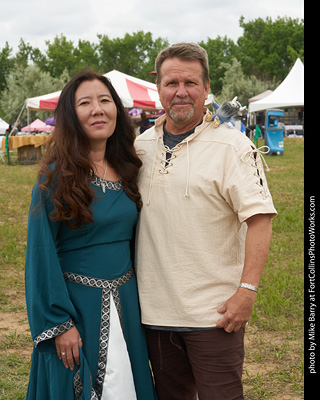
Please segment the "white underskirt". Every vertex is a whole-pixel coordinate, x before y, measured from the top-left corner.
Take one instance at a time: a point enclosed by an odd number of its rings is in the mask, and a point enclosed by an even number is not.
[[[108,348],[107,363],[101,400],[137,400],[130,361],[118,314],[112,294],[110,295],[110,327]]]

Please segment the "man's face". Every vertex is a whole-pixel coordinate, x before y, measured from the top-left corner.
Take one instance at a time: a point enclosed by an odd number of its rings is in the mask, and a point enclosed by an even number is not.
[[[198,60],[192,61],[185,61],[178,58],[171,58],[164,61],[161,67],[161,81],[157,83],[158,90],[161,102],[167,114],[167,118],[168,130],[172,129],[180,130],[191,129],[198,124],[203,117],[203,113],[204,103],[208,96],[209,88],[209,83],[204,85],[202,77],[202,66]],[[170,133],[179,133],[173,131]]]

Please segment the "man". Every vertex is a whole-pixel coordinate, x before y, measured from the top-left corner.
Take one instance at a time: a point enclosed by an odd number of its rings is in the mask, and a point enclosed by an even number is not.
[[[158,90],[165,114],[157,120],[155,126],[136,139],[136,148],[143,161],[139,179],[139,186],[144,204],[137,229],[136,265],[143,323],[146,327],[149,352],[159,400],[195,400],[198,394],[200,400],[244,399],[241,379],[244,354],[244,329],[252,311],[260,278],[268,253],[271,236],[271,220],[276,214],[265,178],[259,152],[245,135],[228,125],[212,120],[212,114],[203,108],[209,89],[208,59],[204,49],[193,43],[179,43],[164,50],[157,56],[156,65]]]
[[[141,114],[141,119],[138,123],[139,129],[140,134],[141,134],[146,130],[151,127],[151,125],[148,118],[146,117],[146,113],[143,111]]]

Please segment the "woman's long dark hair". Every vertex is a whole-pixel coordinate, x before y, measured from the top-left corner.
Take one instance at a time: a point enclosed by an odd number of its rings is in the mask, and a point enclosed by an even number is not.
[[[94,190],[90,186],[90,175],[94,172],[88,157],[90,150],[90,142],[77,117],[75,106],[75,93],[81,82],[99,80],[108,88],[117,108],[117,121],[114,133],[108,138],[105,155],[109,165],[118,173],[121,178],[125,192],[136,204],[138,211],[143,206],[137,184],[137,176],[142,163],[135,151],[134,145],[135,135],[133,126],[127,112],[123,106],[121,100],[112,85],[108,78],[89,69],[85,69],[76,74],[66,85],[61,93],[55,113],[56,123],[55,129],[47,145],[46,151],[41,161],[41,167],[38,177],[41,191],[53,187],[53,203],[54,209],[52,219],[60,221],[65,221],[70,228],[78,228],[84,223],[93,222],[93,217],[89,206],[96,197]]]

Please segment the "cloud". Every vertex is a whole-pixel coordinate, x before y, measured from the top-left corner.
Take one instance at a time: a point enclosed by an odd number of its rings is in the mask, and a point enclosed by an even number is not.
[[[30,0],[26,2],[19,0],[8,0],[1,5],[0,22],[0,50],[7,42],[16,51],[21,37],[27,43],[42,50],[46,49],[45,40],[53,41],[56,35],[63,34],[76,44],[79,39],[98,42],[97,33],[108,35],[111,38],[122,37],[127,33],[131,33],[141,30],[152,33],[154,39],[158,37],[167,38],[170,43],[181,41],[191,41],[195,42],[206,41],[208,37],[213,38],[226,36],[235,41],[242,35],[242,30],[239,25],[239,19],[243,15],[246,22],[260,17],[264,19],[269,16],[274,20],[279,17],[303,18],[304,8],[303,0],[247,0],[243,2],[236,0],[226,0],[217,2],[213,0],[162,0],[154,2],[150,0],[117,0],[116,2],[108,0],[56,0],[52,2],[47,2],[43,0]]]

